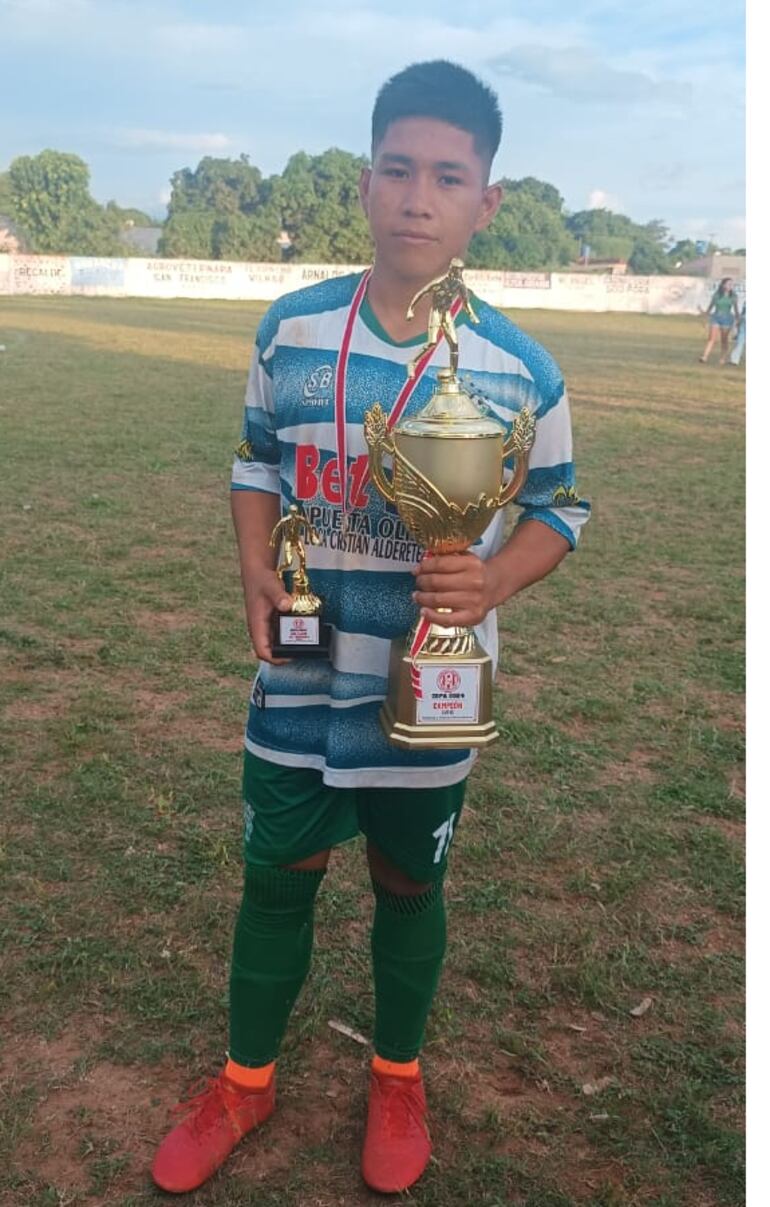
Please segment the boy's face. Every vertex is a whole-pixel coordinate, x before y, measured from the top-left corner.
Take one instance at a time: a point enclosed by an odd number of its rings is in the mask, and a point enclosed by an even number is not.
[[[489,225],[498,210],[503,193],[498,185],[486,186],[487,165],[476,150],[471,133],[433,118],[409,117],[391,123],[375,152],[372,167],[361,172],[360,195],[375,245],[377,265],[405,280],[422,283],[445,271],[453,257],[463,257],[473,234]]]

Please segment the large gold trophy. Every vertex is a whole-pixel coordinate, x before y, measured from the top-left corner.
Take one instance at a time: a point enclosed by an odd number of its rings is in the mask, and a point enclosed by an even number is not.
[[[394,505],[415,540],[432,554],[465,552],[487,528],[497,510],[515,498],[526,478],[529,452],[535,436],[535,418],[529,408],[522,408],[507,439],[502,425],[484,414],[457,380],[458,344],[451,308],[459,296],[471,322],[478,323],[462,278],[462,261],[452,260],[448,273],[425,286],[413,299],[406,316],[412,317],[414,305],[425,294],[432,293],[427,343],[409,367],[409,377],[414,375],[416,362],[445,335],[450,351],[450,368],[439,370],[434,394],[421,412],[390,429],[379,402],[366,413],[364,428],[372,480],[383,497]],[[379,717],[390,742],[407,749],[484,747],[500,737],[492,717],[492,664],[471,627],[420,623],[419,618],[408,637],[392,644],[388,694]],[[503,461],[512,454],[516,464],[509,483],[503,483]],[[385,456],[392,458],[390,478],[382,461]]]

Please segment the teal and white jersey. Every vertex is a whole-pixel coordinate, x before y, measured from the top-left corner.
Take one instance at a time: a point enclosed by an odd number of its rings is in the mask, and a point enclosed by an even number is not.
[[[353,330],[347,373],[347,450],[348,532],[343,531],[334,416],[335,366],[349,309],[360,275],[330,280],[284,296],[271,306],[261,322],[248,380],[242,438],[233,467],[232,489],[278,493],[284,513],[290,503],[298,503],[321,536],[320,546],[307,545],[308,572],[314,590],[325,599],[325,618],[333,625],[330,660],[297,660],[283,666],[261,665],[254,685],[246,732],[247,749],[278,764],[318,769],[327,784],[340,787],[443,786],[465,778],[474,759],[474,751],[402,751],[386,741],[377,716],[386,691],[391,640],[405,636],[416,617],[411,570],[422,555],[392,506],[384,501],[369,480],[367,450],[363,430],[364,413],[378,400],[388,414],[406,378],[406,367],[425,337],[398,344],[389,339],[365,301]],[[460,373],[508,430],[524,404],[536,414],[536,432],[527,479],[518,500],[521,522],[536,518],[562,534],[573,548],[590,507],[576,495],[569,407],[560,371],[549,353],[486,303],[474,300],[480,324],[458,323]],[[418,413],[432,395],[437,370],[448,364],[448,347],[442,343],[408,403],[405,415]],[[472,551],[485,560],[503,545],[503,515],[499,511]],[[493,611],[477,629],[479,640],[497,664],[497,620]]]

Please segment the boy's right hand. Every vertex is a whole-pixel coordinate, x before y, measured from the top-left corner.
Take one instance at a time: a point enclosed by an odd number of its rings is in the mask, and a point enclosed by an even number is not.
[[[255,652],[259,658],[274,665],[282,665],[290,660],[275,658],[272,653],[271,618],[273,611],[284,613],[290,612],[292,600],[274,571],[265,571],[246,586],[245,597],[248,629]]]

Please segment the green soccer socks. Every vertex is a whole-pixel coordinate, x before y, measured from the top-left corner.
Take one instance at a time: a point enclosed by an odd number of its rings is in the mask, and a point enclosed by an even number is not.
[[[230,1058],[242,1066],[255,1069],[275,1061],[292,1009],[309,970],[312,949],[314,901],[325,872],[247,865],[243,898],[235,932],[230,981]],[[446,922],[442,881],[417,896],[399,896],[373,881],[376,904],[371,938],[376,1006],[374,1045],[376,1054],[387,1061],[408,1062],[417,1058],[441,969],[446,946]]]
[[[297,870],[289,868],[247,865],[242,902],[235,932],[230,981],[230,1058],[240,1065],[256,1069],[275,1060],[292,1009],[309,970],[313,941],[313,915],[315,898],[324,875],[324,870]]]
[[[442,881],[436,882],[425,892],[416,896],[401,896],[392,893],[375,881],[373,885],[376,901],[374,921],[371,940],[376,1004],[374,1045],[376,1054],[388,1061],[407,1062],[417,1057],[422,1043],[426,1023],[439,978],[446,946],[446,921]]]

